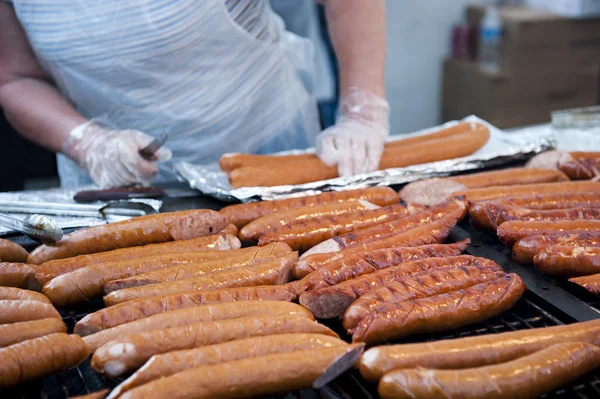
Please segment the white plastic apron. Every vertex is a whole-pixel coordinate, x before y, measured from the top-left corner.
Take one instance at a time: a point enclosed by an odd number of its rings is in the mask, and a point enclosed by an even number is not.
[[[169,134],[168,146],[173,152],[175,162],[207,163],[216,161],[222,153],[235,151],[263,153],[312,145],[319,130],[317,111],[313,93],[314,54],[311,42],[286,32],[280,18],[273,14],[281,40],[274,42],[255,39],[233,21],[222,0],[129,0],[86,0],[66,1],[14,0],[14,7],[38,58],[63,93],[85,117],[96,120],[112,129],[137,129],[154,136],[164,131]],[[58,166],[62,185],[71,187],[89,183],[89,178],[85,172],[66,157],[58,155]],[[170,169],[162,166],[159,180],[173,180]]]

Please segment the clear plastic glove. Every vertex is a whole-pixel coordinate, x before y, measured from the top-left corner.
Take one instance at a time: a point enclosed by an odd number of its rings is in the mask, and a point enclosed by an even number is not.
[[[171,151],[164,147],[155,153],[155,161],[147,161],[139,155],[138,151],[147,146],[154,138],[138,130],[123,130],[109,131],[92,122],[87,122],[74,128],[63,145],[63,152],[74,160],[89,173],[94,182],[102,187],[121,187],[139,184],[144,185],[149,185],[158,172],[156,161],[165,161],[171,158]]]
[[[358,87],[351,87],[340,100],[336,124],[326,129],[317,137],[316,152],[318,156],[326,165],[331,166],[337,165],[339,176],[348,176],[377,170],[383,152],[386,139],[389,134],[389,105],[386,100]]]

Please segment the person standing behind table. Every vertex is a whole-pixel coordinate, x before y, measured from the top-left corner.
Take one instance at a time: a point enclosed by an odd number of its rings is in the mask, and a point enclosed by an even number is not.
[[[58,153],[58,166],[62,186],[73,187],[92,182],[107,187],[150,183],[158,174],[158,181],[174,180],[173,172],[156,162],[170,158],[170,151],[165,147],[158,152],[156,161],[145,161],[137,152],[161,132],[169,133],[169,145],[175,161],[198,163],[215,162],[222,153],[233,151],[263,153],[310,146],[316,138],[317,155],[328,165],[336,165],[342,176],[376,169],[388,131],[388,103],[384,98],[385,14],[384,0],[324,0],[331,38],[340,65],[341,97],[340,115],[335,125],[319,133],[314,94],[314,63],[312,42],[285,31],[283,22],[272,10],[267,0],[193,0],[71,1],[67,5],[59,0],[0,0],[0,104],[12,125],[25,137]]]

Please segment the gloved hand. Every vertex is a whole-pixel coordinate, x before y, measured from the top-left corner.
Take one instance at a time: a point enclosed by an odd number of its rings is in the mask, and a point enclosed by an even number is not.
[[[148,161],[141,157],[138,152],[152,141],[154,138],[138,130],[119,130],[113,131],[107,130],[92,122],[87,122],[74,128],[63,144],[63,153],[74,160],[89,173],[95,183],[103,187],[122,187],[136,184],[149,185],[158,172],[155,161]],[[156,161],[165,161],[171,158],[171,151],[163,147],[155,153]]]
[[[337,165],[339,176],[347,176],[374,171],[378,169],[380,158],[383,153],[385,141],[389,133],[389,105],[386,100],[358,87],[351,87],[340,100],[336,124],[324,130],[317,138],[316,153],[321,160],[329,166]]]

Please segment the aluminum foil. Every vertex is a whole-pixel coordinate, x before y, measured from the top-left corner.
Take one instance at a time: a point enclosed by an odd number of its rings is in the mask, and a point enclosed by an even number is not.
[[[198,165],[182,162],[175,165],[175,169],[182,179],[192,187],[207,195],[229,202],[241,201],[243,202],[255,199],[269,200],[296,196],[318,194],[324,191],[338,191],[362,188],[377,185],[398,185],[426,178],[445,176],[459,172],[480,169],[528,159],[534,155],[554,148],[556,144],[553,131],[536,131],[520,133],[505,133],[483,120],[475,116],[470,116],[460,121],[455,121],[407,135],[392,136],[389,141],[400,140],[433,132],[459,123],[472,121],[484,124],[490,129],[490,139],[486,145],[470,156],[448,160],[400,168],[389,169],[348,177],[343,177],[298,185],[290,185],[270,187],[247,187],[231,189],[226,173],[222,172],[217,164]],[[277,153],[281,155],[314,152],[314,148],[306,151],[290,151]]]

